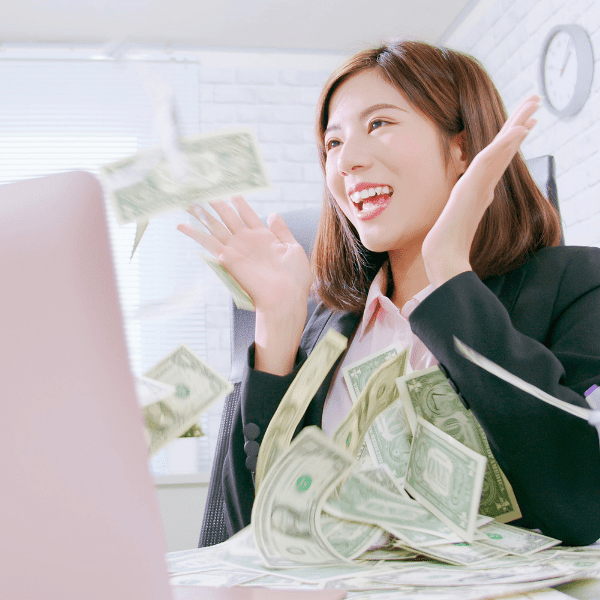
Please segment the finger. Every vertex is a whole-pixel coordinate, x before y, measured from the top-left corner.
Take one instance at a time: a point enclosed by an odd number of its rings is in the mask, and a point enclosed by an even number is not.
[[[272,213],[268,218],[267,222],[269,230],[283,243],[288,244],[296,243],[296,240],[283,219],[278,213]]]
[[[245,228],[246,226],[236,210],[225,201],[220,200],[215,202],[211,202],[210,205],[217,213],[230,232],[234,234],[241,229]]]
[[[200,244],[210,253],[217,258],[222,252],[224,247],[222,243],[213,236],[196,228],[195,228],[188,224],[179,224],[177,229]]]
[[[505,131],[515,126],[524,124],[539,107],[540,104],[540,100],[539,96],[532,95],[524,100],[510,116],[505,123],[502,129]]]
[[[249,228],[263,228],[264,224],[255,212],[245,200],[242,196],[232,196],[231,201],[245,225]]]
[[[187,212],[194,211],[189,214],[193,214],[208,230],[211,234],[217,238],[220,242],[224,244],[232,233],[217,219],[201,205],[195,204]]]

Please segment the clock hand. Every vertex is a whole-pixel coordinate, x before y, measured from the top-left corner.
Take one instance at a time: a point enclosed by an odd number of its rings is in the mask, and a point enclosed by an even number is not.
[[[560,71],[561,78],[562,76],[566,67],[571,51],[571,40],[569,40],[562,67]]]

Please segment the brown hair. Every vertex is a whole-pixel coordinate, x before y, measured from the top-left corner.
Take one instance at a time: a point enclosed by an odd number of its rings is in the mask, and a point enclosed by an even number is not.
[[[332,96],[342,83],[354,75],[367,70],[375,70],[403,93],[409,102],[433,122],[438,127],[443,152],[448,163],[450,139],[463,131],[468,166],[477,153],[493,140],[507,118],[503,103],[492,81],[480,63],[472,57],[449,49],[413,41],[402,41],[360,52],[349,59],[334,72],[322,91],[317,108],[316,136],[321,165],[324,172],[326,158],[324,134],[329,118],[329,106]],[[521,155],[517,153],[496,188],[493,201],[480,222],[470,251],[470,261],[473,269],[480,278],[506,273],[525,262],[529,254],[543,247],[558,245],[562,236],[559,214],[537,188]],[[363,311],[369,287],[374,276],[387,257],[387,253],[373,253],[363,246],[355,229],[342,212],[326,187],[312,258],[315,281],[313,292],[331,309],[359,313]]]

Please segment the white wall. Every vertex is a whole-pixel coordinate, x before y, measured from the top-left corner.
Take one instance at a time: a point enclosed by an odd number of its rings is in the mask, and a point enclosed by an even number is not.
[[[574,23],[584,26],[590,36],[595,56],[595,74],[590,97],[581,111],[569,119],[561,120],[554,116],[543,105],[536,115],[538,123],[522,146],[525,158],[551,153],[556,158],[558,195],[567,244],[600,246],[600,82],[600,2],[588,0],[481,0],[472,12],[445,42],[447,46],[470,53],[482,62],[495,82],[510,113],[526,96],[534,93],[542,95],[538,82],[540,55],[546,35],[555,25]]]

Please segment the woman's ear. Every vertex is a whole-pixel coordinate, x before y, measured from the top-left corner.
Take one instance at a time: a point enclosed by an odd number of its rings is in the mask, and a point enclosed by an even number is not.
[[[457,176],[463,175],[467,168],[467,157],[466,138],[464,130],[463,130],[451,139],[450,144],[450,150],[451,160],[455,168]]]

